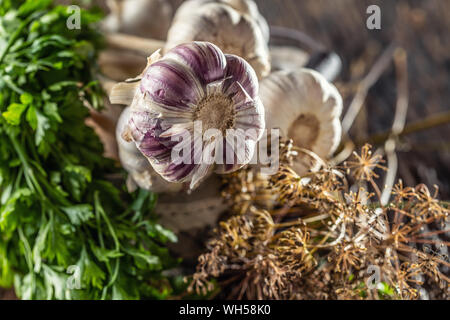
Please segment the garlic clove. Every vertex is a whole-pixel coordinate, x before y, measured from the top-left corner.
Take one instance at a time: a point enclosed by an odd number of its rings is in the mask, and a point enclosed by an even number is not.
[[[130,116],[127,124],[123,129],[122,136],[133,140],[137,148],[148,160],[155,171],[168,181],[181,183],[187,182],[192,190],[214,170],[221,172],[232,172],[247,164],[252,158],[257,141],[261,138],[265,126],[264,109],[258,96],[259,86],[255,71],[246,61],[239,57],[225,54],[215,45],[207,42],[194,42],[181,45],[168,52],[164,57],[148,66],[141,78],[139,89],[134,91],[135,95],[130,107]],[[174,152],[179,154],[181,149],[183,154],[174,160]],[[242,146],[233,142],[236,137],[238,142],[242,140]],[[215,159],[222,159],[222,163]]]
[[[224,53],[234,54],[243,58],[254,68],[259,79],[267,75],[270,71],[270,60],[268,50],[267,41],[257,21],[250,15],[239,11],[234,8],[225,1],[216,1],[190,0],[183,3],[177,11],[173,22],[168,34],[165,49],[166,52],[171,49],[180,44],[192,41],[206,41],[216,44]]]
[[[112,32],[120,32],[148,38],[165,39],[168,30],[170,26],[173,12],[171,4],[166,0],[108,0],[107,3],[112,12],[106,17],[102,23],[102,27],[107,31]]]
[[[252,68],[248,68],[247,63],[242,59],[234,55],[225,54],[227,66],[226,77],[231,77],[232,81],[241,85],[246,93],[252,98],[255,98],[258,94],[258,89],[259,89],[257,76],[255,72]]]
[[[226,150],[233,149],[233,140],[229,137],[226,141],[221,155],[217,155],[222,159],[223,164],[217,164],[215,173],[223,174],[232,172],[242,167],[250,161],[254,154],[256,145],[253,141],[259,141],[265,128],[264,112],[264,108],[258,95],[259,87],[256,74],[251,68],[245,60],[233,55],[226,54],[227,63],[226,82],[230,82],[225,87],[226,93],[230,95],[235,105],[235,109],[236,113],[234,118],[236,133],[244,143],[237,147],[241,152],[236,152],[236,159],[233,161],[227,160]]]
[[[222,79],[224,76],[227,63],[225,55],[217,55],[217,51],[215,47],[211,46],[205,46],[200,43],[195,43],[195,42],[188,46],[179,46],[172,49],[165,55],[165,59],[173,60],[182,65],[185,65],[191,69],[193,74],[201,83],[202,86]]]
[[[242,13],[247,14],[256,21],[261,31],[266,42],[269,42],[270,35],[270,31],[269,26],[266,20],[260,13],[257,5],[254,1],[250,0],[218,0],[221,2],[228,4],[236,10]]]
[[[128,107],[123,110],[120,116],[116,128],[116,137],[120,162],[129,175],[127,181],[127,186],[130,191],[133,191],[137,186],[144,189],[159,193],[170,193],[182,191],[185,187],[180,183],[172,183],[168,182],[155,172],[145,156],[138,150],[134,142],[127,142],[122,137],[122,133],[124,129],[128,124],[131,109]]]
[[[339,118],[342,111],[342,99],[336,88],[317,72],[309,69],[302,69],[288,72],[282,71],[273,73],[261,82],[260,93],[266,112],[266,128],[279,128],[281,135],[293,139],[294,145],[312,151],[323,159],[331,156],[338,146],[341,138],[341,124]],[[297,169],[300,174],[304,173],[316,163],[310,159],[300,159]]]

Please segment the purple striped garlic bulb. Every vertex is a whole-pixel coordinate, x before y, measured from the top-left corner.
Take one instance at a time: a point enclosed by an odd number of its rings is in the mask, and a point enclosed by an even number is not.
[[[176,193],[183,190],[184,186],[180,183],[172,183],[165,180],[158,174],[154,170],[146,158],[137,148],[133,141],[126,142],[122,137],[122,134],[125,126],[127,126],[130,114],[130,107],[126,107],[122,112],[117,123],[116,130],[116,136],[118,151],[118,156],[123,167],[128,173],[126,184],[129,191],[132,192],[138,187],[158,193]]]
[[[192,42],[177,46],[169,51],[160,59],[155,62],[151,61],[141,76],[139,85],[134,94],[128,126],[122,135],[125,139],[133,140],[141,153],[146,156],[155,171],[169,182],[189,182],[191,190],[211,172],[228,173],[239,169],[251,160],[257,143],[265,129],[264,108],[258,96],[259,84],[254,70],[245,60],[237,56],[223,53],[216,45],[206,42]]]

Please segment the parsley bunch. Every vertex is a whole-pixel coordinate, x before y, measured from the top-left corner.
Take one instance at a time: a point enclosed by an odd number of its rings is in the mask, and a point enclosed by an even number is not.
[[[172,287],[169,280],[161,272],[175,264],[164,245],[168,241],[176,241],[174,234],[155,223],[154,217],[148,216],[156,200],[154,194],[141,190],[131,195],[106,179],[121,172],[112,161],[103,157],[103,147],[93,130],[84,124],[89,114],[89,107],[100,108],[103,97],[99,84],[93,80],[96,54],[102,40],[94,26],[100,15],[81,10],[81,29],[69,30],[66,23],[72,13],[62,6],[54,6],[51,0],[1,0],[0,8],[0,286],[7,287],[14,285],[17,295],[24,299],[118,299],[163,298],[171,293]]]

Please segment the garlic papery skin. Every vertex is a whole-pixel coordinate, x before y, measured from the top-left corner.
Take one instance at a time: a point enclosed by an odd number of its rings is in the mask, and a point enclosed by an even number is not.
[[[269,26],[265,18],[259,12],[257,4],[252,0],[216,0],[217,2],[221,2],[229,5],[238,11],[249,16],[256,21],[261,31],[266,42],[269,42],[270,35],[270,31]],[[203,0],[206,1],[212,1],[210,0]]]
[[[214,170],[218,173],[228,173],[239,169],[251,160],[257,143],[261,137],[265,128],[264,115],[264,108],[258,96],[259,86],[257,77],[251,66],[243,59],[234,55],[224,54],[216,45],[206,42],[192,42],[175,47],[155,62],[151,62],[139,79],[141,79],[137,90],[130,84],[130,89],[134,95],[128,126],[121,135],[127,139],[133,140],[141,153],[146,156],[157,173],[170,182],[188,182],[191,189],[195,188],[200,182]],[[120,96],[126,100],[127,95],[122,92]],[[233,139],[240,140],[236,144]]]
[[[124,169],[128,172],[127,187],[130,192],[135,190],[137,187],[158,193],[172,193],[182,191],[184,187],[182,183],[172,183],[165,180],[158,174],[155,171],[145,156],[139,151],[134,142],[125,141],[122,137],[122,133],[128,124],[131,111],[130,107],[126,107],[122,112],[119,118],[116,128],[116,139],[118,147],[118,153],[120,161]]]
[[[193,41],[207,41],[215,44],[225,53],[237,55],[245,59],[254,69],[259,79],[269,74],[270,70],[270,58],[268,48],[267,30],[260,26],[265,24],[257,21],[264,19],[257,13],[259,18],[255,19],[252,15],[256,14],[254,9],[237,8],[236,4],[232,5],[226,2],[233,2],[237,3],[240,1],[236,1],[189,0],[184,2],[179,8],[176,13],[172,24],[169,30],[165,47],[165,52],[180,44]],[[246,10],[244,13],[238,10]]]
[[[102,23],[103,28],[107,31],[112,32],[118,32],[130,34],[142,37],[160,39],[165,39],[172,20],[173,10],[171,4],[166,0],[108,0],[107,3],[112,12],[106,17]]]
[[[341,123],[339,118],[342,111],[342,98],[335,86],[327,81],[320,73],[310,69],[303,68],[295,71],[278,71],[265,78],[260,85],[260,96],[266,110],[266,128],[279,128],[281,136],[292,139],[295,146],[309,150],[324,159],[332,155],[340,143],[341,135]],[[305,159],[300,153],[298,163],[293,166],[299,174],[303,174],[314,167],[316,163],[311,159]]]

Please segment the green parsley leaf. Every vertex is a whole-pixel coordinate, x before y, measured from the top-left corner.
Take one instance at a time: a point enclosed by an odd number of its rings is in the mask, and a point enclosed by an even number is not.
[[[24,112],[27,107],[26,105],[17,103],[12,103],[12,104],[8,106],[7,111],[2,113],[2,115],[9,124],[14,125],[16,126],[20,124],[21,120],[22,113]]]

